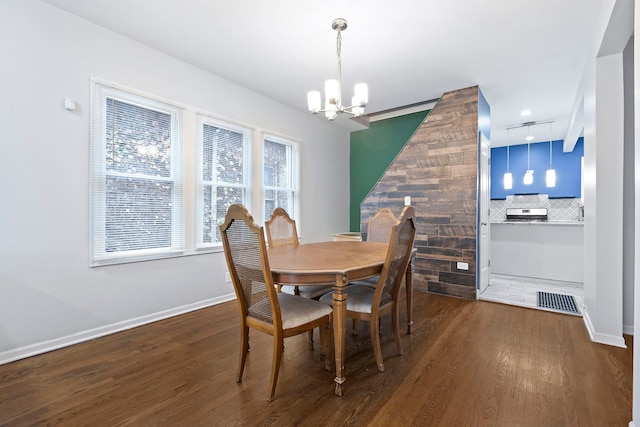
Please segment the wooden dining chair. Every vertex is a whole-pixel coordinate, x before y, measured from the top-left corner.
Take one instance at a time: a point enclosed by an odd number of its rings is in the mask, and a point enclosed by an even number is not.
[[[388,243],[391,237],[391,233],[394,225],[398,222],[398,219],[390,208],[381,208],[376,213],[369,221],[367,224],[367,232],[365,236],[365,241],[376,242],[381,242]],[[375,276],[363,280],[351,282],[348,285],[364,285],[376,288],[380,276]],[[352,321],[352,335],[357,335],[357,319],[353,318]]]
[[[241,381],[249,348],[249,328],[271,335],[273,339],[273,352],[268,397],[269,402],[273,399],[282,358],[284,338],[304,333],[320,326],[323,349],[327,355],[332,353],[332,308],[317,301],[276,291],[269,265],[263,228],[258,226],[251,215],[243,205],[236,204],[229,207],[224,222],[220,227],[225,256],[237,298],[241,324],[241,342],[236,381]],[[326,369],[330,369],[331,357],[325,357]]]
[[[384,369],[379,330],[380,320],[381,315],[391,314],[392,326],[395,343],[398,354],[403,352],[399,332],[399,293],[401,285],[410,261],[416,231],[415,222],[415,212],[412,206],[406,206],[403,210],[400,220],[392,227],[387,253],[384,265],[375,288],[361,284],[349,285],[347,292],[347,316],[353,319],[369,321],[372,344],[379,371],[383,373]],[[329,304],[333,304],[333,295],[330,293],[320,298],[320,301]]]
[[[273,211],[269,220],[265,221],[265,227],[269,248],[285,246],[299,246],[299,240],[296,223],[283,208],[278,207]],[[333,290],[332,285],[309,285],[305,286],[285,285],[279,287],[282,292],[301,296],[305,298],[318,300],[323,295]],[[309,348],[313,349],[314,345],[313,330],[309,330],[308,339]]]
[[[392,227],[397,223],[398,219],[392,211],[388,208],[381,208],[367,224],[367,230],[366,241],[379,242],[389,242],[391,235]]]
[[[265,221],[265,226],[267,237],[268,245],[272,248],[284,246],[299,246],[299,240],[297,232],[296,222],[288,214],[285,209],[279,207],[274,209],[269,220]]]
[[[381,242],[388,243],[390,240],[393,227],[399,220],[390,208],[381,208],[367,224],[367,228],[366,241],[375,242]],[[350,283],[353,284],[361,284],[376,287],[379,277],[375,276],[368,279]],[[355,320],[353,330],[355,331]]]
[[[278,207],[272,213],[270,219],[265,222],[265,226],[268,244],[271,248],[291,245],[298,246],[299,242],[297,231],[296,222],[288,214],[285,209]],[[313,285],[301,287],[286,285],[281,287],[282,292],[294,294],[302,296],[306,298],[317,299],[326,293],[332,291],[332,285]],[[311,341],[312,344],[312,337],[310,337]]]

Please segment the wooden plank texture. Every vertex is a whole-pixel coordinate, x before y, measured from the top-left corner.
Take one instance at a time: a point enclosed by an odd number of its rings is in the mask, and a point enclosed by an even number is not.
[[[626,426],[632,417],[632,337],[626,336],[627,349],[592,343],[580,317],[480,301],[473,301],[417,292],[414,297],[414,324],[411,336],[400,332],[405,354],[396,356],[389,318],[383,319],[380,333],[386,370],[381,374],[376,368],[367,322],[358,322],[357,336],[348,335],[346,343],[347,380],[343,397],[334,396],[333,373],[325,370],[318,350],[308,350],[306,335],[286,339],[284,356],[274,402],[266,400],[273,342],[266,334],[251,333],[251,347],[242,383],[234,382],[239,344],[239,325],[235,301],[218,305],[30,358],[0,366],[0,426],[62,425],[67,426],[226,426],[243,425],[366,426]]]
[[[419,237],[417,259],[414,274],[416,289],[472,299],[476,298],[475,289],[468,286],[461,293],[458,278],[451,284],[446,275],[439,274],[450,270],[435,271],[422,269],[420,259],[475,262],[476,239],[478,102],[479,96],[478,86],[445,93],[361,205],[361,230],[366,230],[367,221],[381,208],[388,207],[398,216],[401,212],[405,196],[410,196],[416,211],[417,233]],[[464,283],[476,282],[475,269],[467,273]],[[425,285],[435,278],[439,281],[430,286]],[[452,236],[459,239],[445,240],[439,238]]]

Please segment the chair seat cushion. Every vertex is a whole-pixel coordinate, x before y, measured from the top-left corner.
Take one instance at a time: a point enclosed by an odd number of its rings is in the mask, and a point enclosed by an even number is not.
[[[346,289],[347,297],[347,310],[349,311],[365,313],[371,313],[373,300],[375,289],[367,285],[361,285],[355,284],[350,286]],[[323,303],[332,305],[333,299],[333,291],[321,297],[319,301]],[[392,297],[388,292],[383,292],[380,304],[381,306],[393,300]]]
[[[357,281],[349,282],[349,286],[354,285],[363,285],[375,288],[377,285],[380,276],[375,276],[359,281]]]
[[[306,298],[312,299],[316,299],[327,293],[332,291],[333,287],[330,285],[302,285],[298,287],[299,289],[299,296]],[[295,294],[295,286],[285,285],[281,287],[281,292],[293,295]]]
[[[279,293],[278,296],[282,316],[283,326],[284,329],[290,329],[313,321],[328,315],[332,312],[332,308],[326,305],[317,301],[299,296],[283,293]]]

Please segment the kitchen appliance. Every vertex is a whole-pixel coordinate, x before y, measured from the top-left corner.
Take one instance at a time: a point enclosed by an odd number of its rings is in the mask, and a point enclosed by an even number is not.
[[[547,208],[507,208],[506,213],[507,221],[548,221],[548,212]]]

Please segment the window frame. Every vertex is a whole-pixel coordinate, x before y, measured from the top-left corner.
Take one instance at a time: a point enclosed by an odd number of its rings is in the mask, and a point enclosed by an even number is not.
[[[222,242],[204,242],[204,189],[205,181],[203,176],[204,146],[204,126],[207,125],[237,132],[243,135],[243,184],[223,183],[227,187],[235,187],[244,189],[243,204],[251,211],[253,195],[255,184],[252,179],[254,175],[252,169],[253,149],[252,144],[254,129],[248,126],[222,119],[203,112],[196,113],[197,149],[195,174],[196,172],[195,205],[195,227],[194,231],[195,249],[200,251],[205,250],[222,250]],[[213,193],[221,181],[212,180]],[[214,158],[211,172],[215,173],[216,163]],[[215,222],[220,226],[220,219]]]
[[[268,218],[272,212],[267,212],[266,205],[266,192],[269,190],[290,192],[291,206],[286,210],[291,218],[296,220],[298,230],[300,230],[300,217],[299,213],[300,207],[299,193],[300,183],[300,142],[291,138],[268,132],[262,132],[260,140],[260,169],[262,178],[261,193],[260,197],[261,201],[262,218]],[[290,166],[290,183],[289,187],[266,185],[267,179],[265,179],[264,172],[267,165],[265,163],[265,152],[264,148],[267,141],[269,141],[291,147],[290,158],[288,162]]]
[[[91,90],[90,171],[90,267],[171,257],[181,254],[185,251],[184,222],[184,180],[182,154],[184,149],[182,135],[183,107],[178,104],[145,94],[117,85],[92,78]],[[171,246],[159,248],[119,251],[110,254],[103,248],[106,241],[107,204],[106,199],[106,182],[109,176],[118,176],[149,180],[156,180],[173,183],[171,215]],[[144,174],[131,174],[107,171],[106,158],[107,136],[107,99],[113,99],[135,106],[167,114],[171,116],[171,156],[170,177],[165,178]]]

